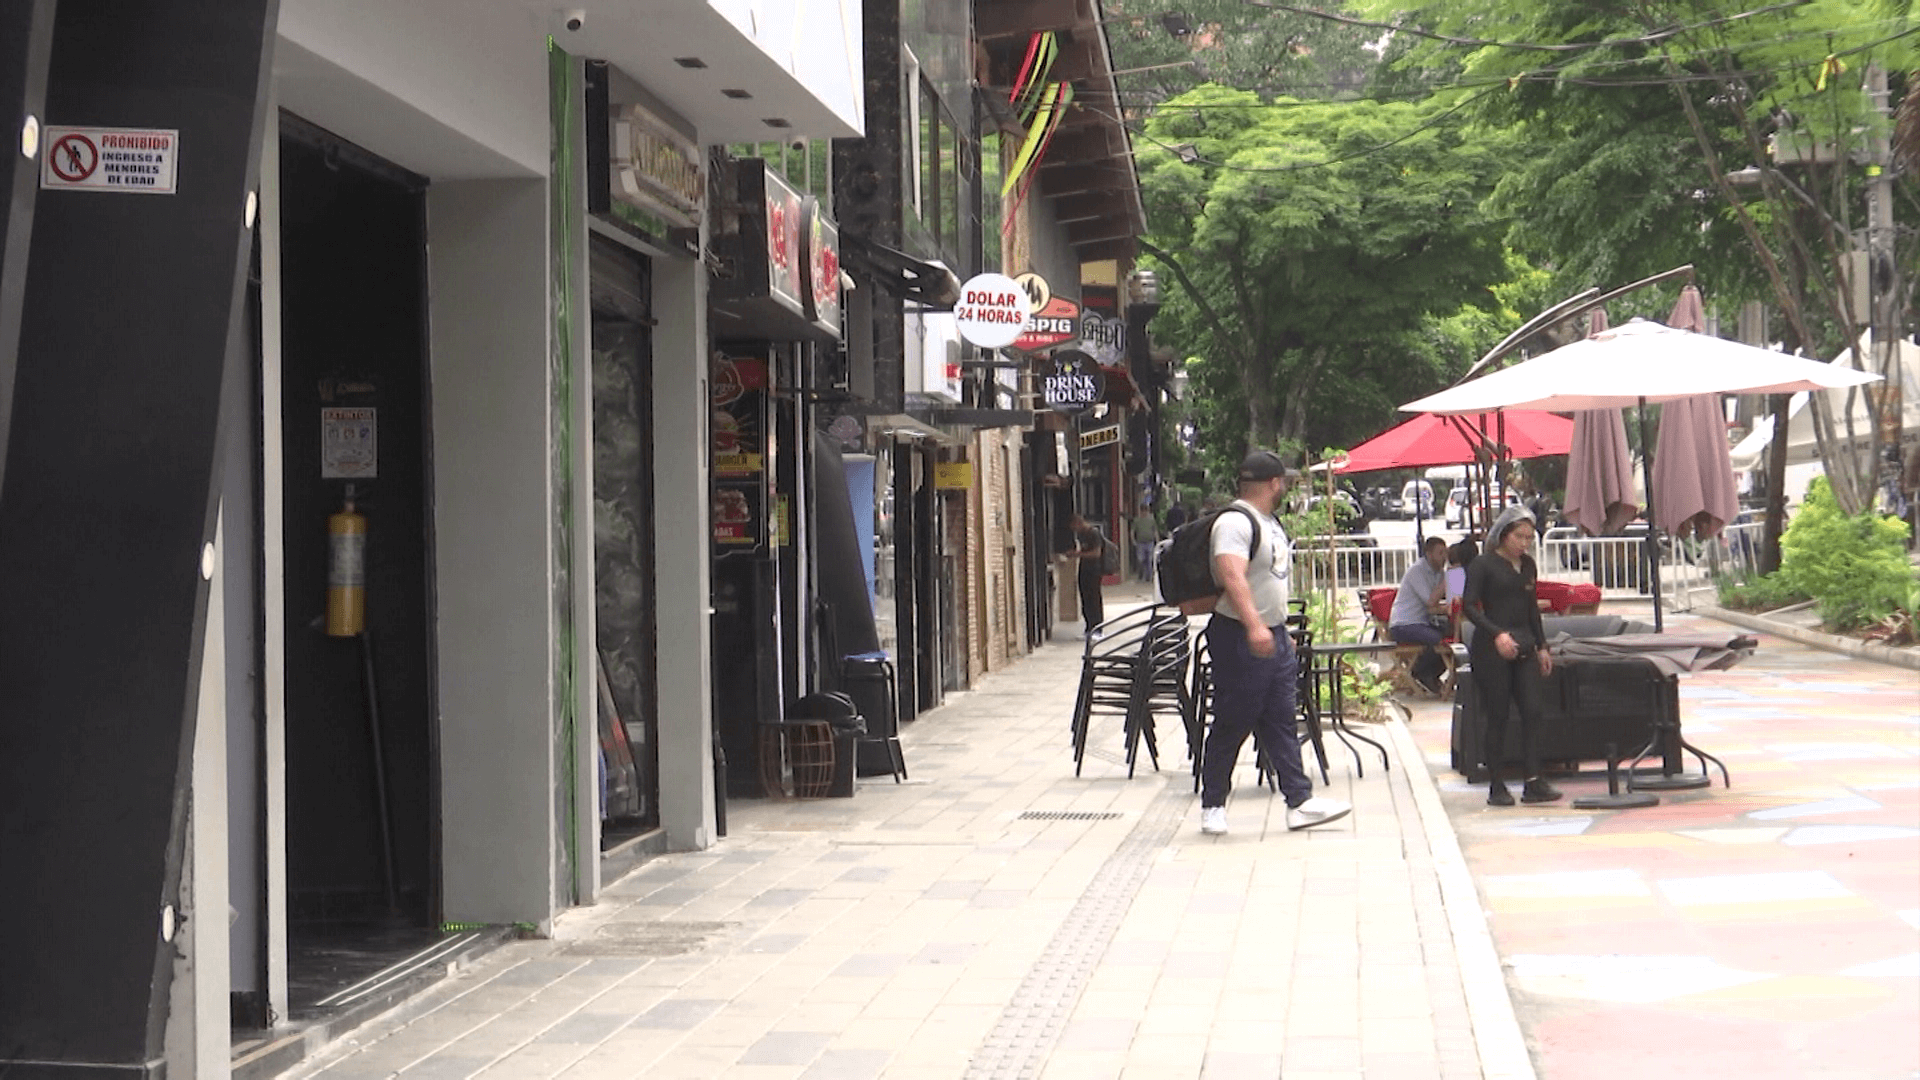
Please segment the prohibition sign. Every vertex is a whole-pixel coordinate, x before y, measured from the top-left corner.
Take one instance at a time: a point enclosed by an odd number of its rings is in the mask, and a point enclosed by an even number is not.
[[[65,182],[83,182],[93,174],[99,163],[98,150],[90,139],[78,133],[72,133],[61,137],[52,146],[49,157],[49,166],[55,175]]]

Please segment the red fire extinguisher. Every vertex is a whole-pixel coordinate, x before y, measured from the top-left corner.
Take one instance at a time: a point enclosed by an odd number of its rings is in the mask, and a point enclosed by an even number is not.
[[[328,518],[329,546],[328,592],[326,614],[326,634],[336,637],[353,637],[363,632],[365,625],[365,551],[367,536],[367,519],[356,511],[353,485],[348,484],[345,491],[343,508]]]

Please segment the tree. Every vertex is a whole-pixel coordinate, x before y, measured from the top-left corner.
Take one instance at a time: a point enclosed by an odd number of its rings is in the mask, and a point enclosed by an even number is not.
[[[1914,17],[1904,2],[1828,0],[1749,8],[1686,0],[1572,6],[1543,0],[1447,1],[1413,6],[1377,0],[1363,5],[1373,17],[1398,24],[1391,51],[1401,69],[1456,71],[1462,83],[1508,87],[1482,103],[1483,120],[1514,123],[1537,152],[1500,187],[1495,204],[1517,223],[1511,241],[1536,258],[1550,258],[1569,286],[1604,284],[1683,262],[1695,263],[1721,303],[1765,296],[1783,317],[1786,346],[1828,358],[1875,326],[1879,371],[1889,375],[1893,340],[1908,334],[1910,243],[1911,227],[1897,230],[1885,148],[1885,70],[1908,71],[1917,64]],[[1836,423],[1819,400],[1814,421],[1838,504],[1852,512],[1871,500],[1875,463],[1832,452]],[[1849,281],[1864,273],[1873,280],[1871,317],[1851,305]],[[1908,227],[1917,216],[1909,194],[1899,214]],[[1778,533],[1778,505],[1769,512],[1769,549]]]
[[[1499,133],[1467,130],[1456,104],[1357,101],[1332,105],[1206,85],[1157,107],[1136,145],[1152,237],[1143,245],[1178,286],[1155,321],[1155,334],[1204,359],[1189,375],[1202,393],[1238,408],[1195,415],[1204,440],[1234,453],[1248,444],[1347,445],[1386,426],[1395,404],[1441,385],[1443,371],[1464,368],[1464,361],[1431,347],[1432,320],[1467,307],[1500,308],[1491,287],[1509,274],[1500,238],[1506,227],[1482,206],[1505,162]]]

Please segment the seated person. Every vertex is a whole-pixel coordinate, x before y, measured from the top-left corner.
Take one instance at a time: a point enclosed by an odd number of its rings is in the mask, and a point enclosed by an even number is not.
[[[1444,570],[1448,557],[1448,545],[1442,537],[1430,537],[1424,545],[1422,558],[1410,568],[1399,587],[1388,619],[1388,634],[1395,643],[1426,645],[1411,671],[1413,681],[1435,695],[1442,693],[1439,678],[1446,665],[1436,648],[1444,639],[1450,626],[1448,594]]]
[[[1477,544],[1470,536],[1448,548],[1445,577],[1448,601],[1450,605],[1457,605],[1465,594],[1466,567],[1479,554]]]

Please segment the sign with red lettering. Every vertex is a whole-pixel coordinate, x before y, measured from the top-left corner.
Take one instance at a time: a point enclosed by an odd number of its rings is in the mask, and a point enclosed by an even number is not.
[[[180,136],[177,130],[70,127],[47,126],[44,137],[48,151],[43,155],[41,189],[78,189],[123,193],[174,194]]]
[[[1026,325],[1030,309],[1027,291],[1005,275],[984,272],[971,278],[961,286],[961,299],[954,309],[954,317],[961,336],[971,344],[984,348],[999,348],[1013,343]]]
[[[1029,317],[1022,332],[1015,340],[1012,347],[1021,351],[1032,352],[1076,339],[1079,334],[1080,305],[1073,300],[1055,295]]]

